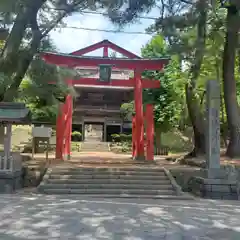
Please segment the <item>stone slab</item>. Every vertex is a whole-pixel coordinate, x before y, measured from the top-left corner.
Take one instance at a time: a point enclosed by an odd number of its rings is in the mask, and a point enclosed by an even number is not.
[[[22,188],[23,183],[22,178],[22,171],[18,171],[16,172],[0,172],[0,193],[12,193],[17,190]]]
[[[194,194],[203,198],[217,199],[236,200],[238,200],[238,190],[237,181],[233,181],[221,179],[210,179],[199,177],[194,177],[192,180],[191,185],[191,189]]]
[[[208,178],[210,179],[201,177],[195,177],[195,179],[199,182],[206,184],[213,185],[232,185],[236,184],[236,181],[230,180],[220,179]]]

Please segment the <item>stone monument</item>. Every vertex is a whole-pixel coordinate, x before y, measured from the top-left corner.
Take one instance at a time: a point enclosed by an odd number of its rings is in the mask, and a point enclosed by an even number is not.
[[[207,82],[206,87],[206,133],[205,137],[206,141],[206,167],[207,165],[206,173],[206,177],[209,178],[213,178],[220,177],[221,168],[220,167],[220,86],[218,82],[213,80],[211,80]]]
[[[206,85],[206,132],[205,136],[206,142],[206,168],[201,171],[202,175],[201,177],[194,177],[192,183],[192,191],[196,194],[200,196],[205,198],[218,199],[238,199],[238,190],[237,175],[236,173],[230,174],[226,167],[221,166],[220,161],[220,100],[220,86],[218,81],[213,80],[209,80]]]

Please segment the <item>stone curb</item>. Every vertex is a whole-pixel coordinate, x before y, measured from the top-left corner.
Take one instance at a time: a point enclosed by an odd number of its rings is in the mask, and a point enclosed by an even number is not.
[[[183,192],[180,186],[179,186],[174,178],[170,172],[170,171],[163,167],[163,169],[166,175],[169,179],[172,185],[174,190],[176,191],[177,196],[183,195]]]

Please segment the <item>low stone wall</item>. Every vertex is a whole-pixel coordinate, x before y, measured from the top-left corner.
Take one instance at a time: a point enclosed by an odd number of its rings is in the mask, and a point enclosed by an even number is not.
[[[229,179],[208,179],[204,178],[204,172],[199,168],[188,168],[186,169],[182,168],[170,169],[171,174],[173,175],[177,182],[182,188],[183,192],[190,192],[197,196],[204,198],[213,199],[239,200],[240,196],[240,167],[231,165],[226,165],[221,167],[225,172]]]
[[[190,188],[191,188],[193,193],[198,196],[203,198],[214,199],[234,200],[238,200],[239,194],[238,184],[234,181],[229,180],[213,179],[206,179],[199,177],[194,177],[189,184]]]

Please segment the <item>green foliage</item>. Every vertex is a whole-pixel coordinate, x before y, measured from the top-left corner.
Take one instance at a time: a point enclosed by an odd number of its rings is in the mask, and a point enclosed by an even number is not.
[[[112,137],[112,141],[115,142],[131,142],[132,140],[132,135],[130,134],[112,134],[111,137]]]
[[[131,121],[132,117],[132,116],[135,112],[134,107],[134,103],[132,100],[131,102],[122,104],[121,107],[121,113],[122,119],[127,121]]]
[[[177,57],[173,56],[170,60],[169,64],[163,72],[157,71],[149,71],[144,73],[144,77],[161,81],[161,87],[158,89],[149,89],[143,91],[143,95],[144,103],[150,103],[154,104],[155,120],[156,126],[162,130],[160,131],[167,131],[171,128],[177,126],[178,122],[182,108],[184,93],[183,95],[184,84],[183,75]],[[168,48],[162,36],[158,35],[151,39],[149,43],[142,49],[142,56],[150,58],[165,57],[168,55]]]
[[[48,106],[46,106],[40,107],[30,103],[27,103],[27,106],[30,110],[32,114],[32,119],[33,121],[49,123],[55,124],[56,120],[57,112],[58,114],[58,109],[56,105]]]
[[[81,139],[82,134],[81,133],[77,131],[73,131],[71,134],[72,138],[72,141],[78,142],[82,140]]]
[[[23,80],[19,88],[17,101],[25,102],[30,109],[32,113],[32,117],[34,121],[45,122],[49,122],[54,123],[58,112],[58,108],[59,102],[63,102],[67,94],[72,94],[71,90],[64,84],[62,75],[64,75],[64,70],[59,69],[55,66],[47,64],[40,59],[37,55],[32,62],[30,67],[27,73],[27,77]],[[45,40],[42,46],[43,49],[48,50],[55,49],[55,48],[50,41]]]
[[[81,133],[77,131],[73,131],[71,135],[71,136],[76,137],[81,137],[83,135]]]

